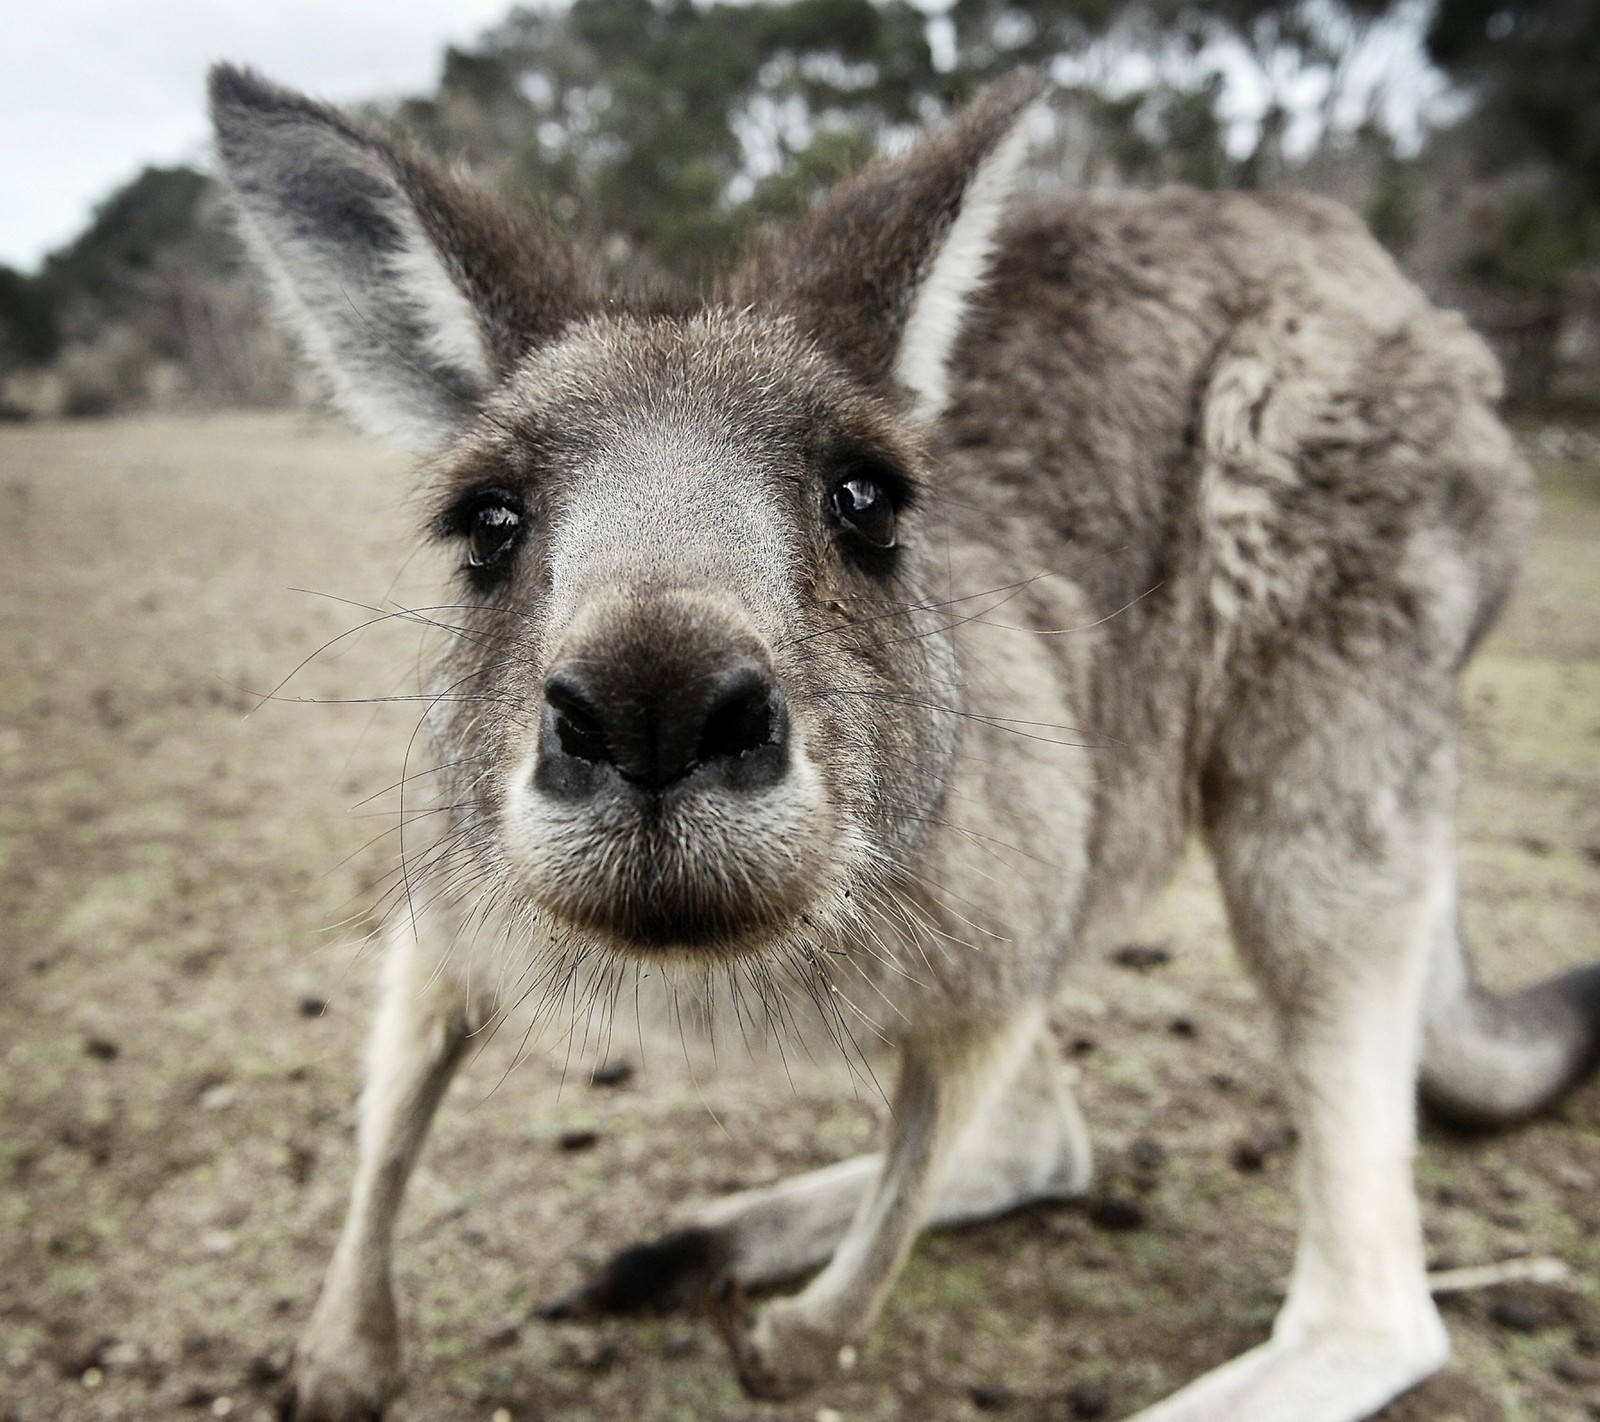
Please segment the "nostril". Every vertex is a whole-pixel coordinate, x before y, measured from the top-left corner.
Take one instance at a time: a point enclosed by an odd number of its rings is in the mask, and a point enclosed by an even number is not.
[[[598,713],[581,690],[569,679],[558,674],[548,678],[545,690],[546,700],[555,712],[554,731],[561,750],[574,758],[598,764],[610,763],[614,758]]]
[[[718,693],[706,716],[701,734],[696,759],[702,763],[724,758],[736,759],[759,748],[777,743],[781,737],[783,723],[781,701],[776,691],[758,670],[746,669],[736,674]]]

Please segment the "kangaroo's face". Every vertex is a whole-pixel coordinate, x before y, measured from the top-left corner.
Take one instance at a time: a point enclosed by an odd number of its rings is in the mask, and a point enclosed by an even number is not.
[[[782,943],[816,945],[875,907],[909,865],[939,798],[957,695],[923,518],[938,477],[920,437],[945,400],[946,367],[1022,147],[1018,119],[1034,92],[1026,80],[993,90],[936,140],[851,182],[732,277],[718,296],[668,311],[614,298],[561,240],[330,110],[228,71],[213,91],[220,147],[251,247],[342,403],[368,425],[436,452],[436,532],[456,549],[461,575],[430,718],[471,874],[547,933],[642,955],[677,949],[726,956]]]
[[[469,808],[478,859],[549,921],[628,950],[757,947],[777,933],[821,934],[913,847],[928,816],[951,718],[929,709],[951,695],[939,623],[919,597],[918,492],[926,475],[917,446],[888,403],[863,391],[784,319],[706,312],[686,318],[593,319],[521,361],[453,452],[440,482],[437,527],[461,559],[459,628],[437,678],[433,723],[455,803]]]

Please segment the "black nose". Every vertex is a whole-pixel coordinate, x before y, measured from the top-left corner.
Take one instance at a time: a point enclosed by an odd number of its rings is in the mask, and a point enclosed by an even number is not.
[[[744,656],[686,668],[680,658],[598,657],[591,655],[558,664],[547,677],[536,786],[545,792],[572,798],[593,794],[613,774],[640,790],[656,796],[691,778],[696,786],[754,790],[777,782],[787,767],[788,720],[783,698],[762,665]]]

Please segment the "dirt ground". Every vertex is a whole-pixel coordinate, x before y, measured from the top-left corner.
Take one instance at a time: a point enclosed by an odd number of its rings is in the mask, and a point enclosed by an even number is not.
[[[418,634],[394,622],[323,646],[395,599],[426,598],[438,571],[416,546],[406,464],[303,416],[0,428],[0,1420],[263,1417],[331,1246],[351,1168],[351,1113],[374,960],[358,950],[392,881],[396,794],[416,713],[408,703],[335,704],[415,689]],[[612,1045],[639,1070],[622,1086],[591,1086],[584,1053],[555,1040],[504,1079],[516,1042],[495,1041],[469,1066],[446,1104],[404,1217],[398,1274],[409,1343],[409,1392],[393,1413],[402,1422],[508,1419],[1063,1419],[1124,1416],[1264,1336],[1291,1251],[1290,1158],[1261,1011],[1227,952],[1215,897],[1197,857],[1139,932],[1172,960],[1136,971],[1109,961],[1083,963],[1055,1014],[1100,1148],[1103,1181],[1138,1209],[1051,1208],[923,1240],[859,1364],[801,1405],[761,1406],[741,1397],[708,1321],[693,1316],[549,1325],[529,1313],[611,1250],[666,1224],[674,1201],[779,1177],[862,1149],[878,1112],[836,1065],[782,1069],[725,1051],[719,1063],[627,1036]],[[1514,606],[1466,679],[1462,835],[1466,926],[1487,979],[1505,985],[1600,955],[1600,465],[1545,463],[1545,518],[1537,556]],[[1429,1133],[1418,1166],[1432,1259],[1442,1265],[1551,1254],[1571,1267],[1570,1284],[1476,1292],[1447,1305],[1456,1359],[1389,1418],[1561,1422],[1600,1417],[1600,1087],[1591,1084],[1546,1120],[1489,1141]]]

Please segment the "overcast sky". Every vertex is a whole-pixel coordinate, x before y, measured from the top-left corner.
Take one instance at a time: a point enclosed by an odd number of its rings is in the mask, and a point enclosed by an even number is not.
[[[94,205],[147,164],[197,163],[205,157],[204,73],[217,58],[248,63],[283,82],[335,100],[369,99],[427,90],[437,81],[444,44],[468,42],[511,9],[511,0],[143,0],[0,0],[0,262],[27,269],[79,232]]]

